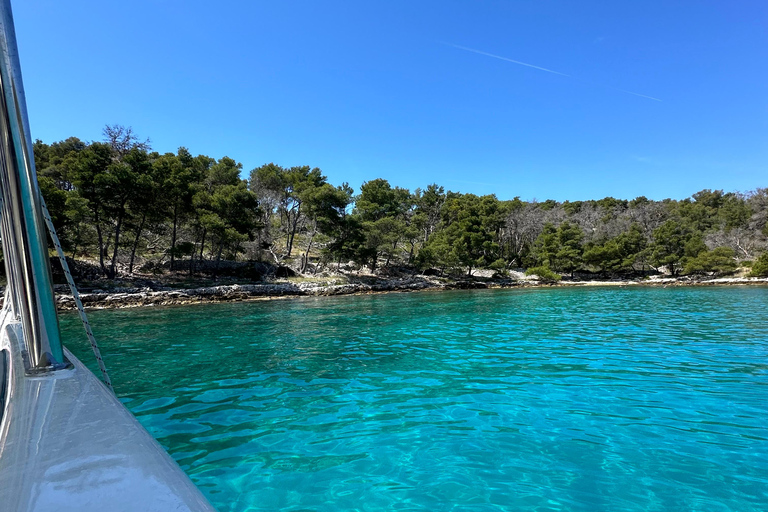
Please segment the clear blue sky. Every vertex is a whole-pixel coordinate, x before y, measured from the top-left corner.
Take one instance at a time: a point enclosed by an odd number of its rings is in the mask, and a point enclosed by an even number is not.
[[[180,146],[217,158],[228,155],[243,163],[245,172],[264,163],[319,166],[335,185],[347,180],[357,191],[362,181],[382,177],[411,190],[436,181],[449,189],[480,194],[495,193],[500,198],[575,200],[606,197],[684,198],[703,188],[745,191],[768,184],[768,3],[764,0],[730,2],[702,0],[625,2],[589,1],[325,1],[67,0],[14,0],[13,5],[33,137],[51,142],[71,136],[100,141],[104,124],[122,124],[151,139],[154,150],[167,153]]]

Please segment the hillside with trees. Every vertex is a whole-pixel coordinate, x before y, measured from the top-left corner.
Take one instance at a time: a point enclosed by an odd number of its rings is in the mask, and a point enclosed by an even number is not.
[[[734,273],[738,267],[752,267],[752,275],[768,275],[768,187],[744,193],[704,189],[683,200],[617,199],[611,197],[582,201],[527,201],[459,193],[434,183],[412,191],[372,176],[356,192],[347,183],[332,184],[319,168],[303,165],[286,167],[269,162],[244,174],[242,165],[230,157],[193,156],[185,147],[174,153],[159,154],[127,127],[106,126],[103,141],[86,142],[74,137],[49,144],[36,140],[34,154],[41,189],[68,257],[93,261],[107,280],[132,273],[208,273],[215,277],[223,260],[253,261],[289,267],[303,274],[353,267],[381,273],[393,269],[469,275],[478,269],[489,269],[503,276],[509,269],[525,269],[551,279],[589,274],[606,277],[631,276],[662,272],[677,275]]]

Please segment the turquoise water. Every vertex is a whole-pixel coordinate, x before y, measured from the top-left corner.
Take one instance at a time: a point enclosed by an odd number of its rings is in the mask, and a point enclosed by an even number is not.
[[[124,402],[172,455],[220,511],[384,511],[388,510],[457,511],[765,511],[768,500],[768,288],[619,288],[502,290],[358,296],[93,312],[91,316],[115,386]],[[62,318],[65,336],[76,355],[95,368],[76,316]]]

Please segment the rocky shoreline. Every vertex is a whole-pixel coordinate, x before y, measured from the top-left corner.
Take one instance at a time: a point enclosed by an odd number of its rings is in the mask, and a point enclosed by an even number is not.
[[[599,281],[564,280],[557,283],[543,283],[530,278],[520,279],[458,279],[452,280],[419,275],[405,278],[389,279],[378,279],[372,282],[354,282],[339,284],[332,282],[280,282],[257,284],[235,284],[185,289],[166,289],[160,290],[128,288],[80,293],[84,307],[91,309],[106,309],[177,305],[270,299],[292,297],[308,297],[434,290],[481,289],[499,288],[601,286],[704,286],[727,285],[768,285],[768,278],[731,277],[727,278],[657,277],[639,280],[621,280]],[[75,310],[75,303],[71,294],[57,293],[56,302],[59,310]]]

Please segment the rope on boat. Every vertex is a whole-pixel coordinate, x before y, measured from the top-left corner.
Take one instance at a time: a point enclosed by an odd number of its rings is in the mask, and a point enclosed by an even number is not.
[[[114,390],[94,335],[89,322],[79,294],[70,271],[69,266],[52,222],[51,217],[44,200],[40,194],[41,203],[45,221],[50,235],[59,257],[61,264],[63,270],[85,330],[98,364],[104,382],[110,391],[114,392]]]

